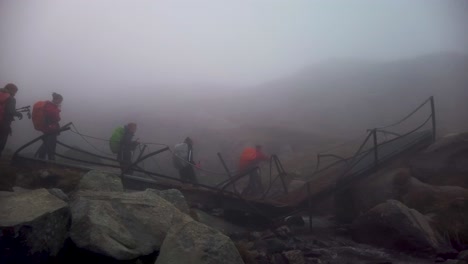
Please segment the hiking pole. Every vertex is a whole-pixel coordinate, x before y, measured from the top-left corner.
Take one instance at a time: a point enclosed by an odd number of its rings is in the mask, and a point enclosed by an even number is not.
[[[31,113],[30,106],[26,106],[24,107],[23,107],[16,109],[16,112],[28,113],[27,114],[28,119],[31,119]]]

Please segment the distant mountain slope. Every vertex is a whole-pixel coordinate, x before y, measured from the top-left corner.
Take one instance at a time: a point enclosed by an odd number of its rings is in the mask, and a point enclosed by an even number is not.
[[[355,132],[392,122],[403,116],[431,95],[435,96],[438,121],[441,131],[468,129],[468,55],[450,54],[440,54],[415,58],[410,60],[382,63],[352,62],[312,66],[290,77],[272,82],[252,90],[251,94],[238,99],[233,103],[232,99],[224,101],[225,108],[231,119],[237,122],[244,121],[254,123],[275,123],[317,132],[332,130]]]

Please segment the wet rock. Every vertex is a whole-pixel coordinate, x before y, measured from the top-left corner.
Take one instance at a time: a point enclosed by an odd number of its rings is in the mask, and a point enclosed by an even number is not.
[[[363,179],[353,183],[349,187],[343,188],[335,194],[335,213],[337,221],[344,223],[352,223],[360,214],[369,210],[378,204],[383,203],[389,199],[397,199],[400,190],[393,185],[397,179],[403,179],[411,177],[411,173],[409,169],[403,168],[397,168],[395,169],[378,171],[378,172]]]
[[[459,260],[450,259],[448,260],[447,260],[441,263],[448,264],[465,264]]]
[[[51,189],[47,189],[49,193],[62,200],[63,201],[68,203],[69,202],[69,198],[61,189],[53,188]]]
[[[288,260],[281,254],[277,253],[272,255],[271,256],[270,263],[273,264],[288,264]]]
[[[68,229],[70,225],[70,212],[68,204],[51,194],[45,189],[37,189],[35,190],[24,190],[16,192],[0,192],[0,228],[2,235],[0,238],[1,249],[0,256],[9,256],[12,258],[22,257],[22,261],[28,261],[28,258],[44,261],[49,257],[57,255],[68,236]]]
[[[468,173],[468,133],[464,133],[460,134],[453,134],[445,136],[439,139],[424,152],[411,160],[410,165],[413,176],[426,183],[433,185],[438,185],[442,186],[451,185],[468,188],[468,178],[464,176]]]
[[[30,189],[24,188],[16,186],[15,186],[11,188],[13,189],[12,190],[15,192],[28,192],[32,190]]]
[[[468,221],[468,189],[456,186],[433,186],[423,182],[413,177],[412,177],[401,183],[400,187],[403,192],[399,199],[408,206],[415,209],[424,214],[429,212],[432,216],[433,226],[438,229],[441,233],[445,233],[451,241],[453,245],[460,249],[457,245],[458,241],[468,241],[468,227],[466,224]]]
[[[399,201],[393,200],[389,200],[386,202],[378,205],[359,217],[353,222],[351,230],[354,239],[359,242],[374,244],[383,247],[396,249],[404,251],[434,252],[441,247],[440,238],[436,232],[431,228],[426,217],[415,210],[407,207]]]
[[[119,175],[102,171],[92,170],[87,173],[83,176],[79,182],[78,187],[79,190],[84,191],[86,190],[91,191],[118,192],[123,192],[123,186],[121,181]]]
[[[310,264],[321,264],[323,263],[320,259],[316,258],[306,258],[305,261],[305,263]]]
[[[268,257],[264,252],[260,252],[257,256],[256,254],[255,260],[257,264],[269,264],[271,263]]]
[[[251,232],[249,235],[249,239],[254,240],[260,239],[262,235],[260,232]]]
[[[282,253],[285,258],[287,259],[289,264],[305,264],[305,261],[303,252],[299,250],[290,250],[292,251],[287,251]]]
[[[166,237],[160,251],[156,264],[188,263],[197,264],[216,264],[220,263],[235,264],[239,264],[243,263],[242,258],[231,240],[227,237],[214,229],[200,223],[193,221],[187,223],[173,226]]]
[[[41,177],[39,178],[45,179],[49,177],[50,177],[54,176],[49,172],[50,171],[44,170],[42,171],[41,171],[39,175]]]
[[[319,247],[330,247],[330,244],[324,241],[319,240],[315,239],[314,240],[313,238],[312,243],[315,245]]]
[[[151,189],[147,189],[147,191],[153,192],[155,193],[164,199],[171,203],[182,212],[187,214],[191,213],[190,212],[188,205],[184,196],[180,191],[176,189],[160,190]]]
[[[264,239],[275,238],[276,236],[276,234],[269,229],[261,233],[261,235],[260,239]]]
[[[71,192],[76,189],[84,173],[70,169],[51,168],[47,170],[25,171],[17,174],[16,181],[16,185],[25,188],[30,189],[34,189],[43,188],[48,189],[57,188],[62,190],[66,193]],[[48,177],[41,177],[45,175]]]
[[[458,254],[457,259],[462,260],[468,261],[468,250],[464,250],[466,251],[462,251]]]
[[[256,248],[265,252],[269,255],[275,253],[280,253],[288,249],[287,248],[285,241],[282,240],[277,238],[269,238],[271,239],[262,240],[255,242],[255,248]]]
[[[283,239],[287,239],[292,234],[290,229],[286,226],[282,226],[278,228],[275,231],[277,235],[278,236]]]
[[[248,232],[244,228],[233,224],[220,217],[214,216],[207,213],[201,210],[197,209],[192,209],[192,211],[196,213],[197,221],[202,223],[213,228],[234,239],[238,237],[242,239],[248,236],[242,233]]]
[[[296,226],[301,227],[305,226],[305,222],[302,216],[288,216],[290,217],[286,217],[285,221],[288,226]]]
[[[82,191],[77,193],[71,203],[72,223],[70,234],[72,241],[80,248],[119,260],[127,260],[150,254],[160,248],[167,233],[172,225],[194,221],[190,217],[184,214],[170,203],[149,189],[145,191],[128,193],[120,192],[104,192]]]

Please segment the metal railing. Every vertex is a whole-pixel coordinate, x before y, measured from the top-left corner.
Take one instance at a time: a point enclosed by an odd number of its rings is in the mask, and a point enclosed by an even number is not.
[[[428,145],[436,140],[436,119],[434,98],[432,95],[406,116],[397,122],[383,127],[378,127],[367,130],[367,134],[364,140],[353,155],[349,157],[343,157],[339,155],[330,153],[318,154],[315,172],[313,173],[312,178],[331,169],[336,168],[341,165],[343,168],[337,180],[341,183],[336,185],[331,191],[336,192],[343,188],[358,177],[367,173],[375,172],[386,162],[391,160],[403,152],[419,145]],[[430,103],[430,113],[425,120],[414,128],[403,134],[390,131],[387,129],[401,124],[417,113],[421,109]],[[302,211],[308,210],[309,218],[309,226],[312,230],[312,209],[311,179],[306,184],[307,199],[306,197],[307,208],[297,210]],[[404,142],[397,150],[386,153],[391,145],[404,140],[409,142]],[[323,168],[320,168],[322,158],[332,158],[336,160]],[[379,134],[390,135],[394,138],[379,143]],[[417,132],[426,125],[431,120],[431,127],[430,131]],[[364,148],[370,141],[372,145],[368,150]],[[372,160],[372,162],[365,163],[365,159]],[[361,164],[361,168],[357,167]]]

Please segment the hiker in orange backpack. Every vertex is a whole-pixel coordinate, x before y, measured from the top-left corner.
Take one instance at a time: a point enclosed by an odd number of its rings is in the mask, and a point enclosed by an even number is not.
[[[16,111],[16,101],[15,96],[18,90],[17,86],[9,82],[4,88],[0,89],[0,157],[6,145],[8,137],[12,133],[11,128],[11,122],[14,121],[14,116],[21,120],[23,116],[21,113]]]
[[[249,147],[245,148],[242,153],[240,157],[239,164],[238,168],[240,173],[244,173],[249,170],[252,170],[249,174],[249,183],[247,187],[243,190],[243,194],[249,194],[253,195],[259,193],[263,193],[263,187],[260,175],[258,169],[253,170],[252,169],[258,166],[261,161],[266,161],[270,158],[262,152],[262,146],[257,144],[255,148]]]
[[[49,160],[55,160],[55,154],[57,139],[59,133],[60,127],[59,123],[60,119],[61,105],[63,99],[62,95],[53,92],[52,97],[52,101],[39,102],[34,105],[33,112],[33,120],[35,128],[40,131],[44,133],[43,143],[38,150],[36,154],[38,158],[42,159],[46,159],[46,155]]]

